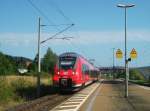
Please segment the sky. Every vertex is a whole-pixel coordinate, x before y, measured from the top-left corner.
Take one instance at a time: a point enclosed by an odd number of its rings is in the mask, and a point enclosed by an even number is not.
[[[1,52],[15,56],[21,56],[29,58],[33,60],[37,52],[38,26],[38,17],[42,18],[41,19],[41,24],[46,26],[41,26],[41,41],[45,40],[53,35],[69,26],[71,24],[76,24],[64,32],[55,37],[57,38],[68,37],[74,37],[69,40],[64,40],[52,39],[48,41],[41,45],[41,58],[45,54],[48,47],[49,47],[58,55],[65,52],[75,52],[80,54],[88,59],[95,59],[94,64],[97,66],[108,66],[108,67],[113,65],[113,48],[115,48],[115,53],[119,49],[121,49],[124,55],[124,9],[116,7],[117,3],[131,4],[135,4],[135,7],[127,9],[127,55],[129,59],[130,53],[133,48],[135,48],[138,54],[137,58],[132,60],[129,64],[130,67],[150,66],[150,15],[149,13],[150,9],[150,0],[0,0],[0,50]],[[124,58],[118,60],[115,56],[115,66],[124,66]]]

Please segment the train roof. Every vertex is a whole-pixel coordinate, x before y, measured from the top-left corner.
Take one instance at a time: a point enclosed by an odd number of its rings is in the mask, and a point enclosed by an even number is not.
[[[65,56],[77,57],[77,58],[80,57],[89,62],[90,63],[88,60],[81,55],[77,53],[73,52],[67,52],[62,54],[58,57],[67,57]]]
[[[73,57],[77,57],[82,56],[74,52],[67,52],[62,54],[58,57],[61,57],[70,56]]]
[[[85,58],[81,55],[77,53],[73,52],[64,52],[66,53],[62,53],[59,57],[67,57],[65,56],[77,57],[77,58],[80,57],[87,61],[89,64],[93,66],[93,64],[92,64]]]

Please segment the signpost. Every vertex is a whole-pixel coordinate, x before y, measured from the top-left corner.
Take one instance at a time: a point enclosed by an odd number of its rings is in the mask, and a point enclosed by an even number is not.
[[[121,59],[123,58],[123,54],[121,50],[122,49],[117,49],[116,54],[116,58]]]
[[[125,91],[125,97],[128,97],[128,83],[129,75],[129,71],[128,62],[132,61],[130,60],[132,59],[136,59],[137,57],[137,51],[133,48],[130,53],[130,57],[127,59],[126,59],[125,63],[126,61],[125,65],[126,63],[125,71],[126,69],[126,83],[125,86],[126,84]],[[123,58],[123,54],[121,50],[119,49],[117,49],[116,54],[116,58],[119,59]]]
[[[135,49],[133,48],[131,52],[130,53],[130,58],[132,59],[136,59],[137,57],[137,53]]]

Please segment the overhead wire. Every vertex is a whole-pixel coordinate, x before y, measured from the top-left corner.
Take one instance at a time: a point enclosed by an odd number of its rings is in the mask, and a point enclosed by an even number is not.
[[[49,26],[54,26],[58,32],[59,31],[61,30],[57,27],[60,25],[61,25],[63,24],[56,25],[56,24],[45,15],[46,14],[42,12],[31,0],[27,0],[31,6],[43,16],[50,24],[53,24],[51,25],[46,25]],[[69,25],[69,24],[65,24],[67,25]],[[64,23],[63,26],[64,25],[65,25]]]
[[[43,43],[51,39],[52,39],[58,35],[62,33],[74,25],[73,23],[72,25],[71,25],[68,27],[58,32],[49,38],[48,38],[41,42],[42,43]]]
[[[31,0],[27,0],[33,8],[41,14],[51,25],[47,25],[50,26],[54,26],[55,27],[57,31],[61,31],[58,27],[60,25],[68,25],[66,24],[61,24],[57,25],[45,15],[46,14],[42,12]],[[67,21],[69,21],[69,23],[73,24],[72,20],[67,16],[65,14],[62,10],[63,9],[59,8],[59,6],[55,3],[51,1],[51,2],[50,4],[50,1],[48,1],[51,6],[51,4],[52,2],[53,6],[59,14],[63,16],[66,20]],[[81,48],[77,46],[80,46],[73,43],[74,42],[69,41],[71,45],[79,50],[80,50],[80,53],[81,51],[84,55],[88,55],[84,52],[86,51],[81,50]],[[79,32],[78,34],[76,31],[76,35],[80,38]],[[55,35],[55,36],[58,35],[59,32],[57,32]],[[64,36],[67,36],[63,34],[61,34]],[[47,40],[50,38],[46,39]],[[43,42],[45,42],[44,40]]]
[[[32,7],[37,11],[49,22],[51,23],[49,24],[55,25],[55,23],[48,18],[36,5],[30,0],[27,0]]]
[[[54,8],[55,8],[56,11],[65,19],[67,22],[69,22],[67,23],[69,26],[70,24],[74,24],[74,22],[70,19],[71,18],[65,15],[65,13],[63,11],[53,0],[48,0],[48,4]],[[66,36],[66,35],[62,34],[63,36]],[[69,24],[68,23],[69,23]]]
[[[57,31],[61,32],[61,31],[58,27],[59,25],[57,25],[51,20],[38,8],[31,0],[27,0],[31,6],[43,16],[50,24],[53,24],[51,25],[46,25],[49,26],[54,26]],[[65,24],[67,25],[71,25],[72,27],[72,24]],[[64,36],[67,36],[63,34],[61,34]],[[57,35],[58,35],[58,33],[54,34]],[[61,25],[63,24],[59,24]],[[63,25],[65,25],[64,23]],[[63,12],[62,11],[62,13],[63,13]],[[66,28],[65,27],[65,29],[66,29]]]
[[[57,4],[51,1],[51,3],[52,3],[54,8],[56,8],[57,12],[61,14],[64,18],[72,23],[73,23],[71,19],[67,16],[66,16],[62,10],[62,9],[59,8]],[[80,46],[73,43],[75,42],[68,41],[70,44],[71,45],[79,50],[81,50],[79,51],[85,55],[88,55],[84,53],[86,52],[82,50],[81,49],[81,48],[77,46]],[[76,34],[80,39],[79,33],[76,32]],[[49,2],[50,4],[50,1]]]
[[[58,12],[59,13],[67,20],[68,20],[72,23],[73,23],[71,19],[63,13],[63,11],[59,8],[57,4],[51,1],[55,7]],[[84,52],[86,51],[81,50],[81,47],[77,47],[80,46],[73,43],[75,42],[68,41],[70,44],[71,45],[77,49],[81,51],[80,52],[84,54],[84,55],[88,55]],[[80,38],[79,32],[78,34],[75,30],[77,36]]]
[[[70,17],[66,16],[65,14],[59,6],[52,0],[50,1],[51,0],[47,1],[49,2],[49,4],[55,8],[57,12],[61,15],[68,21],[72,24],[74,24],[72,20],[71,21]]]
[[[72,20],[67,16],[65,14],[59,6],[52,0],[53,1],[48,1],[50,5],[54,7],[59,14],[63,16],[66,20],[71,22],[73,25],[74,21],[73,23]],[[82,48],[78,47],[77,46],[79,45],[75,45],[73,42],[69,41],[68,41],[70,44],[71,45],[74,47],[75,47],[79,50],[85,55],[86,55],[84,51],[80,49]],[[79,36],[79,35],[78,34],[78,36]]]

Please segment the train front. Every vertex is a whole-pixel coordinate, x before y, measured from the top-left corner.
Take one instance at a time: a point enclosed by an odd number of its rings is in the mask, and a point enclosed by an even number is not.
[[[53,83],[54,85],[59,87],[62,90],[73,90],[78,83],[78,81],[79,75],[77,69],[78,69],[77,65],[78,67],[77,63],[78,65],[77,60],[77,56],[74,54],[67,54],[65,53],[59,56],[59,58],[58,63],[56,65],[54,73],[55,72],[53,79]]]

